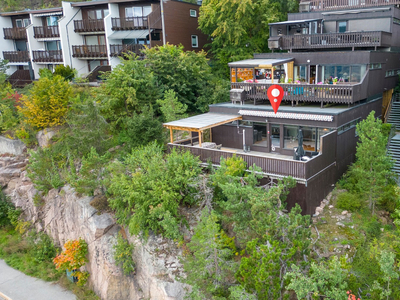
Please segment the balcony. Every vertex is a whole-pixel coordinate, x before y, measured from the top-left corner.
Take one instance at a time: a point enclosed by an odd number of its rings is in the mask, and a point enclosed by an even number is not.
[[[138,44],[126,45],[117,44],[115,45],[110,45],[110,55],[115,57],[118,56],[123,56],[123,54],[128,54],[131,52],[137,55],[138,56],[143,56],[143,54],[141,51],[141,50],[146,48],[144,47],[146,46]]]
[[[107,52],[106,45],[80,45],[76,46],[72,46],[73,54],[72,56],[76,58],[107,58]]]
[[[149,28],[148,17],[132,17],[128,18],[123,18],[125,19],[117,18],[112,18],[112,29],[113,31],[126,30],[136,30],[147,29]]]
[[[364,99],[367,98],[366,90],[367,90],[363,83],[341,83],[336,85],[330,84],[278,84],[283,88],[284,92],[283,101],[300,102],[335,103],[347,104],[349,105]],[[239,83],[231,83],[231,89],[241,89],[245,91],[246,99],[252,100],[255,106],[256,105],[268,100],[267,89],[274,84],[241,82]],[[362,82],[366,82],[365,78]]]
[[[75,20],[74,23],[74,30],[75,32],[84,33],[99,32],[103,32],[105,31],[104,20],[102,19],[93,19],[95,20],[89,19],[86,19],[82,20]]]
[[[12,75],[7,78],[7,80],[14,88],[17,87],[23,87],[28,84],[30,84],[33,82],[32,81],[29,70],[16,70]]]
[[[254,164],[262,169],[264,173],[276,176],[276,177],[291,176],[296,179],[304,182],[313,177],[321,171],[335,163],[335,156],[337,133],[334,131],[321,137],[321,148],[319,154],[313,157],[308,161],[301,161],[293,160],[285,155],[278,155],[265,152],[266,153],[257,151],[244,153],[241,149],[225,148],[223,144],[221,150],[215,149],[202,148],[194,143],[194,146],[184,145],[187,141],[168,143],[168,149],[176,148],[189,151],[194,155],[199,157],[202,162],[207,163],[210,161],[214,164],[219,164],[222,157],[226,158],[231,157],[235,154],[240,157],[250,166]]]
[[[32,51],[33,53],[33,60],[34,62],[47,63],[52,63],[63,62],[62,51],[63,50],[48,50],[46,51],[41,50],[37,51]]]
[[[400,0],[301,0],[300,6],[301,5],[306,3],[307,7],[309,2],[309,11],[315,11],[334,10],[345,9],[362,8],[382,6],[393,5],[400,5]]]
[[[387,32],[377,31],[372,31],[368,32],[358,32],[336,33],[331,33],[307,35],[287,35],[275,37],[270,37],[269,44],[270,49],[294,50],[301,49],[312,49],[335,48],[345,48],[366,47],[387,47],[391,46],[392,34]]]
[[[11,63],[16,63],[29,62],[30,60],[28,51],[3,51],[3,58]]]
[[[25,28],[3,28],[4,34],[4,39],[11,39],[16,40],[23,39],[27,39],[26,30]]]
[[[58,26],[41,26],[39,27],[34,27],[34,38],[40,39],[43,38],[58,38],[60,37],[59,30]]]

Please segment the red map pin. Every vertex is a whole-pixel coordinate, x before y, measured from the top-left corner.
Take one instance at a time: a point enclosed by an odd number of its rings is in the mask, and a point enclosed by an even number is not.
[[[278,85],[273,85],[268,88],[267,95],[271,104],[272,107],[275,113],[276,114],[280,105],[284,95],[284,91],[282,87]]]

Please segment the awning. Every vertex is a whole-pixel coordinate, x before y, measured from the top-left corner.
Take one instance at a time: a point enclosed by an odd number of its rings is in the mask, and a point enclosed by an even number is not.
[[[47,16],[45,17],[50,16],[59,16],[63,14],[63,12],[62,11],[58,11],[58,12],[47,13],[33,14],[34,17],[43,17]]]
[[[140,38],[144,39],[149,35],[149,31],[148,29],[146,30],[138,30],[120,31],[116,31],[109,36],[108,38],[115,39],[135,39]]]
[[[226,114],[218,113],[206,113],[203,114],[179,120],[166,123],[163,124],[164,127],[175,130],[194,131],[201,131],[221,125],[226,124],[232,122],[236,120],[241,120],[243,116],[237,115]]]
[[[294,61],[294,58],[285,58],[283,59],[251,59],[234,62],[228,63],[229,68],[230,67],[242,67],[257,68],[255,67],[264,68],[271,68],[271,67]]]
[[[322,19],[320,18],[318,19],[312,19],[298,20],[286,21],[282,22],[270,23],[267,25],[287,25],[294,24],[305,23],[317,21],[321,21]]]

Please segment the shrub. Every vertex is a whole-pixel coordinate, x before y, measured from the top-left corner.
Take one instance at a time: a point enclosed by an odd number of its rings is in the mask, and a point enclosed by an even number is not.
[[[116,264],[121,265],[124,275],[128,275],[134,272],[135,270],[135,264],[132,257],[132,253],[134,249],[134,246],[129,244],[129,242],[123,238],[121,234],[118,234],[117,241],[117,242],[113,247],[114,251],[114,258],[116,262]]]
[[[9,216],[9,211],[11,210],[15,210],[15,208],[11,202],[7,200],[2,192],[1,191],[0,200],[0,227],[11,225],[11,222]]]
[[[68,65],[68,66],[61,65],[57,65],[53,73],[54,76],[58,75],[63,77],[66,81],[70,81],[74,78],[76,74],[76,70]]]
[[[67,271],[65,270],[73,271],[78,269],[84,265],[88,260],[86,256],[88,252],[88,245],[84,240],[80,238],[79,240],[72,240],[67,241],[64,245],[65,250],[59,255],[54,258],[53,261],[57,270]],[[76,271],[74,275],[78,278],[78,285],[84,285],[88,277],[87,272]]]
[[[343,192],[338,195],[337,200],[337,207],[340,209],[351,211],[353,212],[358,210],[363,206],[364,202],[363,198],[359,195],[348,192]]]
[[[48,261],[52,259],[53,259],[56,254],[56,249],[51,239],[47,234],[43,233],[37,233],[33,231],[29,234],[28,241],[32,248],[31,252],[33,257],[34,257],[35,261],[40,262]]]
[[[96,195],[90,203],[91,206],[98,210],[98,213],[101,213],[109,211],[110,209],[107,198],[105,195],[98,195],[97,197]]]
[[[73,94],[71,86],[60,76],[54,76],[52,79],[42,78],[38,81],[34,83],[30,96],[24,95],[21,99],[23,106],[18,108],[25,118],[27,123],[39,129],[60,125],[64,123],[66,114],[69,109],[69,102]]]

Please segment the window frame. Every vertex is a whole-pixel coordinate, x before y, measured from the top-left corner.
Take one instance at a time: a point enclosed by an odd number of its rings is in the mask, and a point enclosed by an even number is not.
[[[192,48],[199,48],[198,37],[197,35],[191,35],[191,42]],[[196,40],[196,44],[194,46],[193,42],[193,38],[197,39]]]
[[[190,9],[190,17],[192,17],[196,18],[197,16],[197,11],[194,9]],[[194,11],[194,15],[192,14]]]

